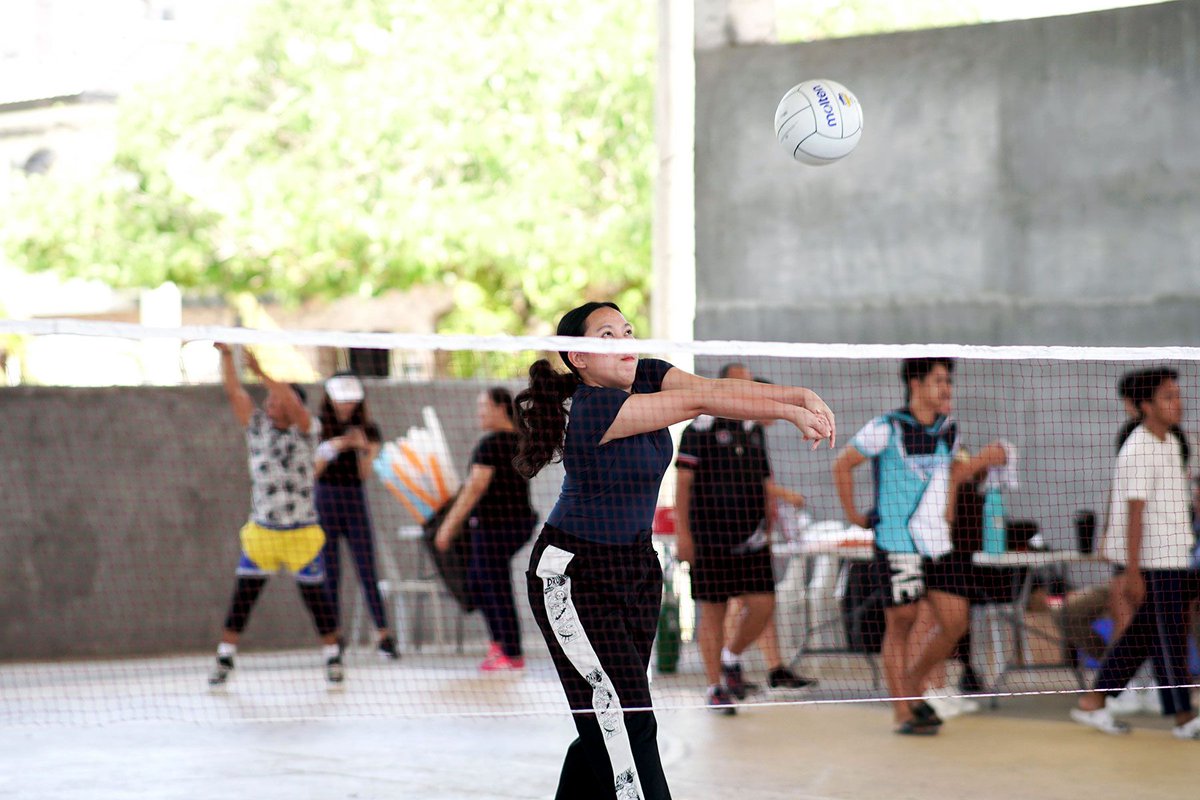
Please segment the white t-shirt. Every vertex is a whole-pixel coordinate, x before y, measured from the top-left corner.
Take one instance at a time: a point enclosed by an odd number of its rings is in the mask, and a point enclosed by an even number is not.
[[[1128,507],[1129,500],[1145,500],[1140,561],[1141,569],[1185,569],[1190,567],[1193,541],[1190,514],[1190,497],[1188,473],[1182,459],[1182,448],[1177,438],[1170,433],[1161,441],[1143,426],[1135,428],[1118,454],[1113,488],[1108,530],[1102,551],[1104,556],[1115,563],[1126,564]]]

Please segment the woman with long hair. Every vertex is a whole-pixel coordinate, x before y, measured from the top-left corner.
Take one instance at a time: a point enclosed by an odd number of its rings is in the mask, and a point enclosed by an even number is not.
[[[662,570],[651,541],[651,525],[663,475],[672,460],[673,448],[667,427],[703,414],[743,420],[786,420],[814,444],[835,439],[835,416],[819,396],[807,389],[742,381],[699,378],[664,361],[630,355],[566,351],[559,353],[569,373],[557,372],[545,358],[531,365],[529,387],[517,397],[518,469],[529,478],[553,461],[562,461],[566,472],[558,501],[533,547],[527,577],[531,605],[570,704],[579,736],[568,748],[556,795],[558,799],[607,797],[661,800],[670,796],[659,755],[647,673],[662,595]],[[615,304],[591,302],[569,311],[558,324],[557,335],[631,341],[634,331]]]
[[[480,669],[486,672],[520,670],[524,665],[519,626],[511,575],[511,559],[531,537],[536,519],[530,503],[528,480],[513,467],[518,442],[513,420],[514,412],[512,394],[504,387],[493,387],[480,394],[477,402],[478,420],[484,434],[473,452],[467,479],[438,530],[434,545],[445,553],[467,522],[471,535],[468,585],[484,615],[491,637],[491,647]]]
[[[373,530],[363,481],[371,474],[371,463],[379,451],[382,441],[380,430],[370,417],[362,381],[355,375],[339,374],[327,379],[320,414],[322,441],[316,452],[316,505],[321,524],[327,535],[324,551],[326,582],[335,621],[340,619],[340,562],[339,543],[343,538],[348,544],[371,617],[378,632],[377,650],[385,659],[397,659],[399,655],[395,640],[388,627],[384,605],[378,584]]]

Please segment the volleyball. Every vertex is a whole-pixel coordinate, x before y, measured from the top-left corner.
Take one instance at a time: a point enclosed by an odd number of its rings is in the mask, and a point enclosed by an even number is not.
[[[843,85],[827,79],[805,80],[791,88],[779,102],[775,115],[775,130],[778,139],[795,161],[816,166],[830,164],[847,156],[855,149],[861,136],[863,124],[862,108],[857,98]]]

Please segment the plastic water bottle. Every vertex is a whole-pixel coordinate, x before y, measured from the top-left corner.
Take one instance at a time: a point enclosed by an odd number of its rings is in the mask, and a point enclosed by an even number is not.
[[[1001,554],[1007,551],[1007,534],[1005,522],[1005,512],[1002,491],[997,488],[990,488],[984,494],[983,521],[983,553]]]

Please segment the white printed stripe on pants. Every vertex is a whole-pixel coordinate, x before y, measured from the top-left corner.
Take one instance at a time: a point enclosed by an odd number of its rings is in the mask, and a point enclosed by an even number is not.
[[[574,554],[551,545],[546,547],[538,562],[536,574],[542,581],[546,611],[556,639],[568,659],[578,672],[593,687],[593,707],[612,766],[615,790],[618,797],[627,796],[631,786],[639,799],[643,794],[625,724],[621,702],[590,641],[579,620],[571,595],[571,579],[564,574]]]

